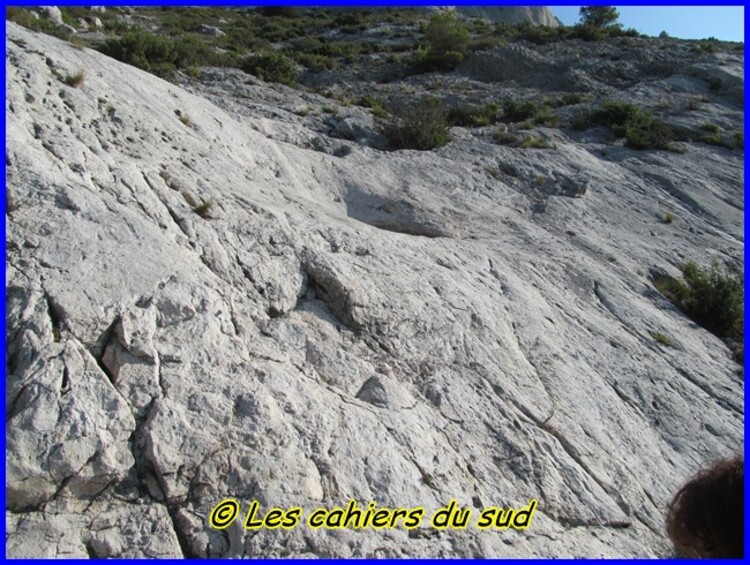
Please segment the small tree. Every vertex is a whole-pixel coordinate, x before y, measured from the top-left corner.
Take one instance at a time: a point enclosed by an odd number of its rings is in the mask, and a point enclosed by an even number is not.
[[[429,70],[450,70],[454,68],[465,58],[468,53],[470,41],[470,35],[468,30],[460,20],[454,11],[443,11],[434,14],[424,28],[425,39],[428,49],[421,64]]]
[[[590,26],[597,28],[602,28],[613,27],[620,24],[616,23],[620,15],[614,6],[590,6],[588,7],[581,7],[579,11],[580,21],[583,25]]]

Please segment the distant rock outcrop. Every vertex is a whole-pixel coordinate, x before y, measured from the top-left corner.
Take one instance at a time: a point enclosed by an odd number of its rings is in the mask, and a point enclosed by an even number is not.
[[[550,27],[557,27],[562,24],[552,13],[549,8],[537,6],[527,7],[508,7],[486,6],[479,6],[475,7],[457,7],[455,11],[467,17],[481,18],[497,23],[506,23],[510,25],[514,25],[527,22],[537,25],[542,25]]]

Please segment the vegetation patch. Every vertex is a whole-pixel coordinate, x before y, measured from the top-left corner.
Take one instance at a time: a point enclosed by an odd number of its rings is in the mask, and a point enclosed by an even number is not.
[[[75,73],[69,74],[63,79],[63,82],[69,86],[75,88],[83,84],[85,78],[85,74],[83,70],[80,70]]]
[[[99,51],[120,61],[134,66],[168,80],[174,80],[176,69],[185,69],[198,66],[236,66],[236,62],[231,57],[217,53],[199,37],[192,35],[185,35],[175,39],[141,30],[132,30],[117,38],[110,38],[98,47]]]
[[[498,119],[499,105],[495,103],[490,103],[485,105],[476,105],[468,104],[460,105],[450,109],[448,115],[449,122],[454,125],[464,127],[477,127],[490,125],[496,123]]]
[[[502,121],[511,122],[522,122],[527,121],[534,124],[550,127],[554,127],[559,123],[559,119],[555,116],[550,107],[546,104],[540,104],[534,101],[528,100],[521,102],[514,100],[509,100],[504,103]]]
[[[715,124],[706,122],[708,123],[701,124],[701,129],[710,133],[718,133],[720,130],[719,126]]]
[[[495,142],[501,145],[510,145],[516,143],[518,140],[517,136],[503,127],[498,129],[493,133],[493,138]]]
[[[211,210],[213,206],[213,200],[207,200],[198,205],[193,208],[193,211],[197,214],[202,218],[206,219],[210,217]]]
[[[578,93],[566,93],[559,97],[545,100],[545,105],[555,108],[572,105],[575,105],[587,102],[590,98]]]
[[[692,261],[679,266],[684,280],[668,276],[656,278],[653,282],[655,287],[689,317],[697,323],[721,338],[729,338],[741,346],[744,333],[743,321],[744,313],[744,286],[741,270],[727,264],[721,269],[715,261],[710,268],[700,267],[696,262]],[[741,364],[741,349],[735,349],[735,357]]]
[[[296,83],[297,69],[295,62],[283,54],[279,52],[271,50],[252,55],[247,57],[241,61],[241,69],[247,73],[255,75],[267,82],[277,82],[288,86],[292,86]]]
[[[649,332],[652,338],[659,343],[667,347],[671,347],[674,345],[674,341],[667,335],[663,333],[659,332]]]
[[[415,59],[415,67],[421,71],[450,71],[463,61],[469,52],[470,40],[470,32],[453,11],[444,11],[434,14],[423,28],[424,38],[427,45],[427,49],[419,51]]]
[[[382,101],[369,94],[363,96],[358,100],[357,105],[371,109],[372,113],[375,118],[385,119],[389,114],[383,105]]]
[[[520,147],[524,149],[540,149],[549,148],[548,142],[542,137],[531,136],[524,139],[521,144]]]
[[[712,77],[708,79],[708,82],[709,90],[717,92],[718,91],[723,87],[723,82],[721,78],[717,77]]]
[[[438,148],[447,144],[450,140],[449,125],[446,108],[440,99],[432,97],[427,97],[405,103],[391,110],[391,118],[380,125],[381,131],[385,134],[396,149],[405,149],[428,150]]]
[[[672,142],[678,140],[678,135],[672,127],[665,123],[654,118],[651,113],[634,104],[620,101],[610,101],[605,103],[601,109],[592,113],[588,117],[589,122],[609,126],[616,137],[625,139],[625,145],[631,148],[640,150],[653,149],[659,149],[677,151]]]
[[[73,34],[64,28],[59,26],[49,19],[42,17],[35,17],[30,10],[18,7],[6,7],[6,20],[14,22],[28,29],[45,33],[65,40],[69,40]]]
[[[728,149],[733,149],[736,147],[736,143],[731,139],[725,137],[718,134],[708,134],[702,135],[699,139],[699,141],[708,144],[727,148]]]

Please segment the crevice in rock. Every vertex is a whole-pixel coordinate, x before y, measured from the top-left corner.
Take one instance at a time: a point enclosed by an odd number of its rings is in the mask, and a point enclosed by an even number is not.
[[[163,363],[161,355],[158,351],[156,354],[156,359],[158,363],[158,382],[162,398],[166,397],[166,391],[163,380],[163,373],[162,371]]]
[[[279,310],[274,306],[270,306],[266,309],[266,313],[271,319],[279,318],[284,316],[284,312],[280,310]]]
[[[625,529],[629,528],[634,524],[630,521],[624,520],[613,520],[602,523],[591,520],[585,520],[565,515],[559,515],[547,513],[548,516],[553,519],[566,529],[571,529],[581,527],[599,527],[615,529]]]
[[[380,222],[370,223],[370,225],[380,230],[412,236],[418,236],[432,238],[449,237],[449,234],[440,228],[426,224],[413,224],[401,221],[392,221],[390,222],[382,221]]]
[[[90,559],[101,558],[106,556],[104,556],[98,555],[93,546],[92,541],[91,539],[87,539],[84,544],[87,554]]]
[[[71,390],[71,386],[69,372],[66,364],[63,369],[62,376],[60,392],[61,396],[66,395]]]
[[[171,207],[165,204],[168,213],[175,224],[178,228],[188,239],[190,241],[190,237],[186,230],[182,225],[182,220],[174,211]]]
[[[121,319],[118,314],[102,333],[95,343],[88,348],[93,357],[100,363],[102,357],[106,349],[113,337],[114,332]],[[108,371],[104,374],[108,374]]]
[[[690,375],[688,371],[680,367],[675,367],[675,369],[683,378],[702,391],[724,409],[727,409],[737,413],[741,417],[744,413],[742,406],[736,405],[723,398],[720,398],[708,385],[704,384],[711,381],[707,377],[702,382]]]
[[[313,453],[311,459],[318,471],[321,481],[320,481],[324,495],[324,500],[337,500],[340,496],[340,488],[334,472],[329,463],[319,455]]]
[[[145,409],[143,417],[136,420],[136,428],[131,434],[128,440],[128,445],[134,460],[133,470],[136,476],[130,474],[130,478],[122,481],[118,486],[119,491],[125,494],[128,488],[134,488],[140,497],[145,497],[157,503],[163,503],[166,499],[161,485],[152,468],[152,466],[143,453],[143,427],[148,420],[151,412],[154,408],[156,401],[154,398]],[[160,491],[155,494],[151,492],[151,487],[157,488]],[[152,480],[148,480],[150,475]]]
[[[234,305],[233,300],[230,299],[228,302],[230,307],[230,320],[233,328],[234,336],[240,336],[241,332],[241,325],[237,317],[236,311]]]
[[[548,423],[536,417],[527,409],[522,405],[511,398],[508,398],[512,405],[527,417],[534,422],[536,426],[555,438],[568,456],[580,467],[582,471],[594,481],[610,498],[620,509],[626,517],[633,514],[628,507],[620,501],[620,497],[616,493],[610,492],[613,490],[596,476],[579,454],[577,449],[561,432]],[[629,527],[632,523],[625,521],[615,521],[617,520],[603,523],[590,524],[582,521],[582,525],[590,525],[615,527],[610,524],[627,524],[627,526],[622,525],[618,527]],[[661,533],[647,522],[640,520],[637,516],[633,516],[647,528],[656,534],[661,536]]]
[[[179,520],[178,511],[180,507],[176,505],[168,505],[166,508],[172,522],[172,527],[174,531],[181,549],[184,558],[198,558],[202,555],[195,554],[192,550],[190,542],[186,534],[179,526]]]
[[[18,404],[25,391],[29,389],[31,385],[25,383],[16,395],[11,402],[9,407],[6,413],[6,422],[8,422],[14,418],[22,409],[18,407]]]
[[[106,350],[112,339],[116,339],[115,330],[121,319],[118,315],[114,321],[110,324],[97,341],[95,345],[89,348],[89,352],[99,368],[116,389],[115,377],[106,365],[104,361],[104,355]]]
[[[308,291],[313,291],[316,298],[323,302],[333,317],[342,325],[350,329],[364,329],[354,319],[351,311],[354,306],[350,293],[330,269],[308,261],[304,266],[307,277],[307,285]]]
[[[64,318],[64,315],[60,306],[48,293],[45,293],[45,299],[47,306],[47,312],[51,322],[53,338],[53,342],[60,342]]]

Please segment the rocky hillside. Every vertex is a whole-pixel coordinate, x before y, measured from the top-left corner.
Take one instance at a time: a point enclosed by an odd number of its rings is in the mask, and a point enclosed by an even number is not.
[[[6,324],[7,556],[68,557],[432,557],[667,556],[671,550],[663,529],[665,506],[681,483],[708,461],[737,452],[743,445],[743,377],[732,351],[732,337],[682,312],[671,300],[685,262],[743,269],[743,62],[735,45],[637,37],[573,38],[535,42],[518,36],[472,49],[453,71],[415,71],[412,61],[383,51],[331,56],[337,66],[314,71],[300,63],[291,86],[266,81],[238,67],[173,64],[171,82],[107,56],[74,39],[67,41],[6,23]],[[418,527],[315,529],[306,522],[315,509],[344,507],[353,499],[362,507],[425,509]],[[480,512],[491,507],[518,508],[538,502],[528,529],[479,529]],[[286,529],[242,528],[254,500],[260,510],[301,508],[301,522]],[[418,25],[385,23],[351,39],[374,44],[409,42]],[[464,530],[434,528],[429,517],[452,499],[473,515]],[[449,114],[447,138],[436,128],[432,150],[399,149],[394,129],[422,135]],[[212,510],[227,497],[240,502],[239,518],[224,530],[209,526]]]

